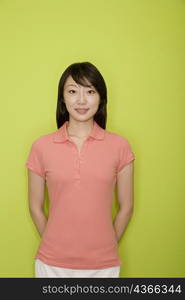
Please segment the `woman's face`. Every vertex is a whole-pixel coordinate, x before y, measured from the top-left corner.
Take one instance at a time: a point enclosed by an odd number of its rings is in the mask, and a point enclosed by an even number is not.
[[[63,95],[67,110],[69,112],[70,118],[72,118],[76,120],[87,120],[93,117],[97,111],[99,106],[100,101],[100,97],[98,92],[97,91],[94,87],[95,86],[87,87],[78,84],[73,80],[72,76],[69,76],[66,81],[64,85],[64,95]],[[91,86],[91,84],[86,78],[87,83]],[[80,110],[76,111],[78,110],[76,109],[82,109]]]

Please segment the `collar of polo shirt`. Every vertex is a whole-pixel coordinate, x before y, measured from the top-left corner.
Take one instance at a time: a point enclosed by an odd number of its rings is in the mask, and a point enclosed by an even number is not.
[[[69,140],[68,132],[67,131],[67,127],[69,123],[69,121],[65,121],[65,122],[55,133],[53,139],[54,142],[66,142],[64,141]],[[93,127],[89,136],[95,139],[100,140],[104,139],[105,134],[105,130],[101,127],[98,124],[94,119],[93,123]]]

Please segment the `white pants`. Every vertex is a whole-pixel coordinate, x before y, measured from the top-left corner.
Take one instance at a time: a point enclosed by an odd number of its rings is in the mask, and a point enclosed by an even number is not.
[[[114,277],[119,278],[120,268],[120,266],[116,266],[102,269],[74,269],[59,267],[49,265],[44,263],[39,259],[35,259],[35,277],[41,277],[48,278],[46,277],[53,278],[51,277],[68,278],[66,277],[72,278],[76,277],[77,278],[83,277],[83,278],[87,277],[88,278],[96,277],[98,278],[102,277],[107,278]]]

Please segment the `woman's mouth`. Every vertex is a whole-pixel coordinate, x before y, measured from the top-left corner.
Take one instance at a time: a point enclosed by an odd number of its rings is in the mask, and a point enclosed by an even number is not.
[[[84,114],[90,109],[74,109],[80,114]]]

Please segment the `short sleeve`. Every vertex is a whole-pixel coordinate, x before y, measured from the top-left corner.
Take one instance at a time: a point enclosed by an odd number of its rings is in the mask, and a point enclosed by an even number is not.
[[[122,138],[121,140],[121,144],[119,150],[119,159],[117,169],[117,173],[122,170],[125,166],[133,160],[135,160],[135,155],[128,140],[126,138]]]
[[[26,167],[38,175],[44,178],[45,178],[44,165],[43,167],[42,153],[39,145],[37,140],[32,143],[31,148],[28,155],[25,165]]]

